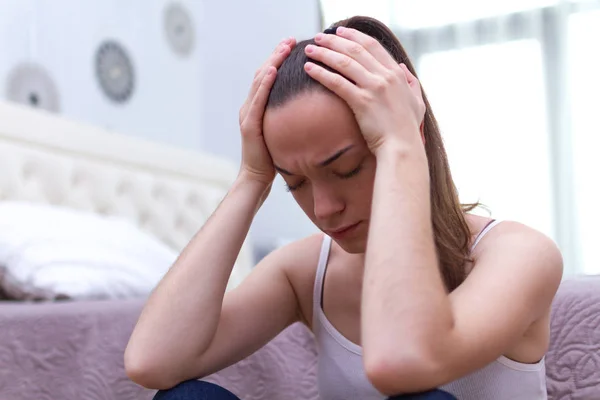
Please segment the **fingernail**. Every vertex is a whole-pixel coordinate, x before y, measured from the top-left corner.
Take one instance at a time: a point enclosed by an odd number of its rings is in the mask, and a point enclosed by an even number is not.
[[[287,38],[283,40],[282,43],[289,44],[291,43],[291,38]]]
[[[305,49],[306,53],[310,53],[309,54],[314,52],[314,46],[312,45],[307,45]]]
[[[342,33],[346,31],[346,29],[344,27],[340,26],[338,27],[337,28],[336,33]]]
[[[268,72],[267,70],[267,75],[272,75],[274,71],[274,70],[273,68],[269,68]]]
[[[313,66],[312,63],[305,63],[305,70],[308,71],[312,70]]]
[[[279,51],[279,53],[284,53],[286,51],[287,47],[286,45],[282,45]]]
[[[322,33],[318,33],[315,37],[315,40],[318,41],[322,40],[324,35]]]

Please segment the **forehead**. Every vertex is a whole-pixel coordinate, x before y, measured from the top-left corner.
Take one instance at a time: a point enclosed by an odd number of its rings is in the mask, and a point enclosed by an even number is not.
[[[263,123],[263,131],[266,144],[275,162],[279,158],[287,158],[300,153],[305,154],[309,153],[316,158],[321,159],[326,158],[342,148],[351,144],[362,143],[362,136],[352,112],[346,103],[338,97],[325,91],[316,90],[302,94],[280,106],[266,110]]]

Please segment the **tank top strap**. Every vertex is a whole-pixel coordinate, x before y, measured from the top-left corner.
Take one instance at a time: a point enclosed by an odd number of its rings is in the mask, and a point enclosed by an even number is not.
[[[482,238],[492,229],[502,221],[493,219],[482,229],[475,239],[471,247],[470,251],[473,252],[473,251]]]
[[[332,239],[328,235],[324,235],[321,247],[317,268],[315,278],[313,293],[313,327],[316,327],[319,321],[318,317],[321,310],[321,301],[322,297],[323,283],[330,251]]]

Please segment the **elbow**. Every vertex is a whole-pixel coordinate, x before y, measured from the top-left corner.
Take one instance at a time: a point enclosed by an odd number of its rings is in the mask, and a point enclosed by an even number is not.
[[[363,360],[365,372],[367,377],[373,386],[380,392],[388,396],[410,393],[417,393],[433,389],[444,383],[439,364],[433,357],[428,356],[426,352],[414,351],[406,351],[402,353],[395,351],[388,351],[370,355],[365,352]]]
[[[166,367],[155,360],[150,359],[131,354],[131,352],[125,351],[124,364],[125,372],[128,378],[135,383],[143,387],[154,390],[166,390],[175,386],[179,383],[173,375],[173,370]]]

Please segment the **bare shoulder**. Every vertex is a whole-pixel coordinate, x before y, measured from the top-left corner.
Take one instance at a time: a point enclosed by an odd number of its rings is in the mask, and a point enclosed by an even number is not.
[[[309,327],[311,326],[312,314],[312,295],[315,275],[323,239],[323,233],[317,233],[305,238],[295,241],[276,250],[269,254],[267,258],[277,259],[271,264],[276,264],[282,268],[289,281],[292,286],[298,301],[301,314],[299,319]]]
[[[482,259],[496,257],[508,250],[516,256],[528,259],[535,259],[539,261],[533,264],[544,264],[550,269],[556,269],[560,266],[560,271],[562,274],[562,255],[556,243],[549,237],[543,233],[535,229],[521,223],[513,221],[503,221],[499,223],[483,237],[473,253],[476,262]]]
[[[466,348],[473,350],[474,357],[480,357],[487,363],[502,354],[510,359],[524,363],[537,363],[547,351],[549,341],[551,304],[561,282],[563,270],[562,255],[553,240],[542,233],[521,223],[510,221],[502,221],[487,232],[481,239],[472,253],[474,263],[464,282],[449,295],[461,337],[465,338]],[[490,221],[469,218],[472,233],[475,237]]]
[[[536,293],[540,302],[548,304],[553,297],[562,278],[563,270],[563,260],[560,250],[553,240],[541,232],[521,223],[513,221],[502,221],[487,233],[481,240],[473,252],[474,265],[472,275],[487,275],[491,277],[501,277],[508,278],[509,276],[528,281],[530,290]]]
[[[264,260],[276,260],[278,265],[285,269],[287,273],[294,274],[297,270],[318,259],[323,238],[323,234],[319,233],[297,240],[278,248],[266,256]]]

